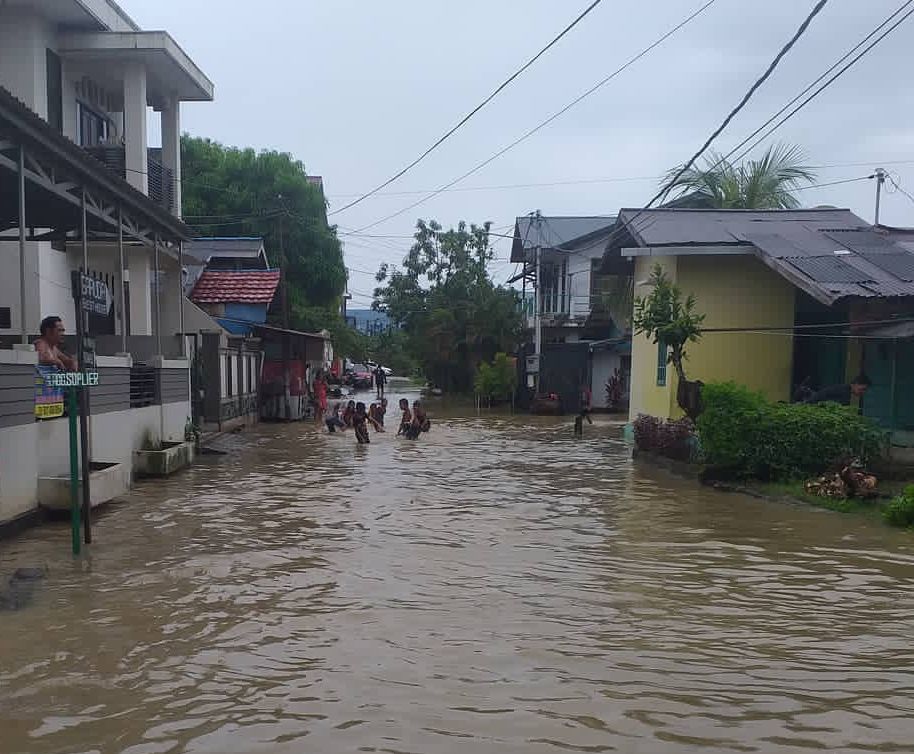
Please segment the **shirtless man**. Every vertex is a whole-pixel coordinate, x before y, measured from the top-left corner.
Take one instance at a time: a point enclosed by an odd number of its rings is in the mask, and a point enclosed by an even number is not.
[[[35,341],[35,348],[39,356],[39,364],[47,366],[55,366],[64,371],[76,371],[78,367],[76,359],[65,354],[60,348],[65,332],[65,328],[62,319],[58,316],[48,316],[41,321],[40,328],[41,337]]]

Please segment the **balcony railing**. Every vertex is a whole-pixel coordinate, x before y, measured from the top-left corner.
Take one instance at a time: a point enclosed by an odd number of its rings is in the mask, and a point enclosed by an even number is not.
[[[147,154],[147,181],[149,198],[170,212],[174,209],[174,173],[161,163],[161,149],[148,149]],[[102,145],[85,148],[88,152],[122,178],[127,179],[124,147],[113,145]]]

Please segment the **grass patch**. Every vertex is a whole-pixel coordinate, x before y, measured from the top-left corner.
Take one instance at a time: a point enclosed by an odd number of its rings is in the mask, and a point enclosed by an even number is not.
[[[843,513],[862,515],[871,518],[880,518],[887,502],[879,498],[871,500],[862,500],[847,498],[831,498],[812,495],[806,492],[802,481],[755,483],[750,486],[765,495],[778,498],[795,500],[812,506]]]

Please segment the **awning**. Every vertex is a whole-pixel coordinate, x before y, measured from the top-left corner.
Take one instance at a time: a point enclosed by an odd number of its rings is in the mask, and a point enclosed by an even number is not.
[[[87,232],[93,238],[114,238],[117,232],[119,215],[124,236],[152,245],[157,235],[162,243],[174,243],[190,239],[192,234],[188,226],[53,128],[5,89],[0,86],[0,186],[0,232],[19,227],[18,190],[20,154],[24,153],[25,165],[27,240],[64,240],[80,230],[81,208],[85,196]]]

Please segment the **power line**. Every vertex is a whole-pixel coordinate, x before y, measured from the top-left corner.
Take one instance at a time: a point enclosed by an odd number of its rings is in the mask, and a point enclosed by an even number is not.
[[[651,176],[612,177],[584,178],[531,183],[471,186],[467,187],[453,187],[446,192],[464,192],[508,190],[608,183],[647,181],[661,181],[665,175],[653,175]],[[868,167],[874,165],[914,165],[914,160],[886,160],[874,159],[866,162],[856,162],[810,165],[809,168],[813,170],[855,167]],[[379,193],[380,196],[400,196],[419,195],[431,193],[434,189],[415,190]],[[357,195],[355,194],[336,195],[342,198]],[[746,142],[753,137],[749,136]]]
[[[914,196],[904,189],[891,175],[887,175],[888,179],[893,185],[893,186],[913,203],[914,203]]]
[[[781,61],[790,51],[804,34],[814,19],[824,8],[829,0],[818,0],[792,37],[782,48],[773,59],[766,70],[752,85],[737,105],[725,118],[699,149],[677,172],[646,205],[649,209],[656,201],[664,199],[685,173],[725,129],[737,114],[742,111],[754,94],[770,77]]]
[[[744,157],[758,146],[823,92],[897,28],[914,13],[914,8],[899,19],[832,76],[777,123],[773,125],[770,129],[751,146],[743,152],[739,159]],[[911,4],[911,0],[908,1],[897,11],[890,16],[890,20],[901,10]],[[885,26],[885,21],[877,29]]]
[[[591,4],[531,59],[501,84],[487,97],[418,157],[405,167],[374,189],[364,194],[340,208],[328,214],[332,215],[344,211],[358,204],[397,180],[427,157],[432,152],[464,125],[476,114],[565,36],[597,6],[603,0],[594,0]]]
[[[508,145],[467,172],[405,208],[358,229],[358,231],[364,231],[399,216],[431,199],[474,174],[542,129],[566,113],[580,102],[594,93],[622,73],[712,6],[718,0],[708,0],[702,6],[599,82],[564,107]]]
[[[734,109],[730,112],[697,152],[663,185],[658,193],[642,208],[637,211],[623,228],[614,230],[608,239],[607,244],[614,243],[622,232],[640,232],[646,228],[628,230],[655,202],[666,197],[681,177],[707,149],[733,119],[745,106],[754,94],[771,75],[781,61],[808,29],[813,20],[822,10],[829,0],[818,0],[792,37],[780,50],[764,72],[753,84]],[[726,159],[722,158],[709,169],[714,169]]]

